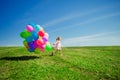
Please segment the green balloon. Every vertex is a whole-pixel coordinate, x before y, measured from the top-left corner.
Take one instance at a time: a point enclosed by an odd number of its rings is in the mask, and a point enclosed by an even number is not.
[[[20,33],[20,35],[22,38],[26,38],[30,36],[32,36],[32,34],[26,30],[25,31]]]
[[[25,38],[32,36],[32,34],[26,30],[24,31],[25,33]]]
[[[20,35],[23,39],[24,38],[27,36],[25,36],[25,32],[21,32]]]
[[[46,52],[47,51],[50,51],[51,50],[51,46],[50,43],[47,43],[45,47]]]

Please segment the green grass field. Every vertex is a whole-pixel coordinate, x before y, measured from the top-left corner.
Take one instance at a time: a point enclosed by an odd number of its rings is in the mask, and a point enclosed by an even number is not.
[[[77,47],[63,48],[63,56],[61,56],[58,54],[54,56],[50,56],[50,53],[53,51],[41,53],[39,54],[29,53],[25,48],[21,47],[0,47],[0,80],[120,80],[120,47]]]

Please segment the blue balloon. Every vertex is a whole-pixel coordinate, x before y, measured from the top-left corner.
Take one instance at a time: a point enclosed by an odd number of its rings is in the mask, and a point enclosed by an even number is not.
[[[34,37],[30,36],[26,38],[27,43],[28,42],[32,42],[33,40],[33,38]]]
[[[39,37],[37,33],[37,32],[34,31],[32,32],[31,33],[34,40],[37,40]]]
[[[42,28],[40,25],[35,25],[34,27],[35,31],[39,32]]]
[[[28,25],[31,25],[33,27],[36,25],[32,22]]]

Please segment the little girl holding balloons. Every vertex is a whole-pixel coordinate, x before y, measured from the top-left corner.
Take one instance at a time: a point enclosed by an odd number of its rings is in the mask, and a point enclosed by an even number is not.
[[[62,57],[62,53],[61,49],[62,51],[61,44],[61,37],[57,37],[55,44],[54,42],[53,44],[55,48],[55,52],[51,54],[54,55],[58,52],[59,52]]]

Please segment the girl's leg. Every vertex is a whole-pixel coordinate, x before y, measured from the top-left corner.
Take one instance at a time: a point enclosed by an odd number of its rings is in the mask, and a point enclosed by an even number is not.
[[[56,48],[54,53],[53,51],[53,55],[57,55],[56,54],[58,51]]]
[[[56,54],[57,50],[58,49],[54,48],[53,49],[51,56],[54,56]]]
[[[62,56],[63,55],[61,50],[59,50],[60,55]]]
[[[55,50],[54,55],[56,55],[57,51],[58,50]]]

